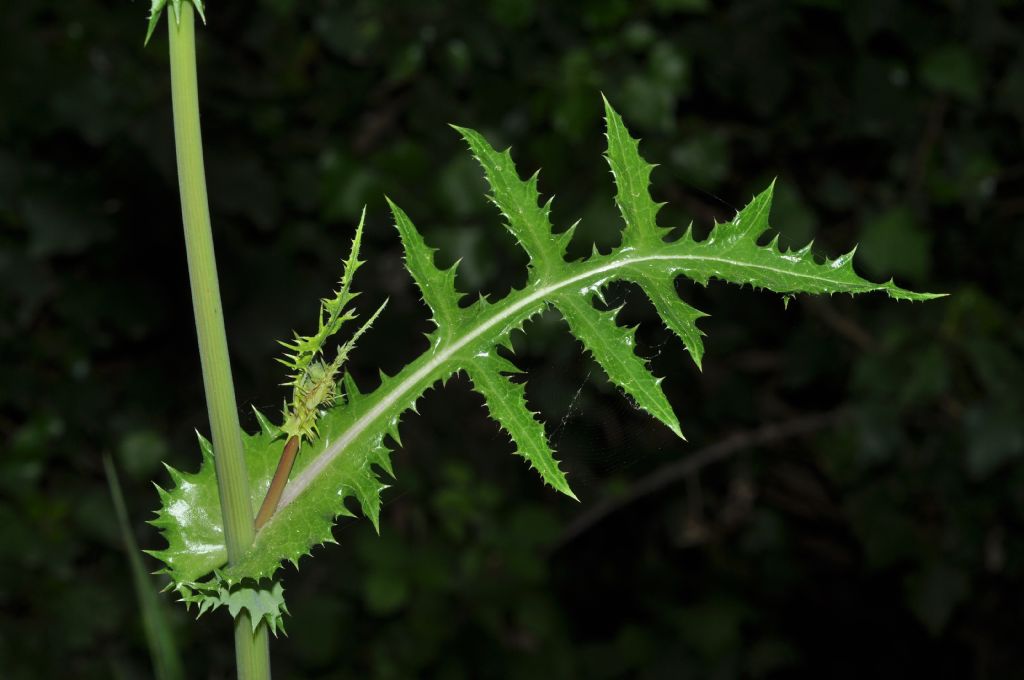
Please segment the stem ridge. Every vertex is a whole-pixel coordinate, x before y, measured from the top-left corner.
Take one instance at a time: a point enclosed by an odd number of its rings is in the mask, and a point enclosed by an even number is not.
[[[239,559],[252,544],[255,533],[251,503],[248,492],[248,477],[241,438],[217,273],[202,150],[195,51],[194,11],[191,3],[183,3],[178,21],[168,21],[172,102],[178,175],[190,283],[205,393],[215,454],[214,459],[229,563]],[[262,625],[253,634],[248,613],[243,611],[235,620],[234,627],[237,672],[239,680],[270,680],[269,643],[266,626]]]

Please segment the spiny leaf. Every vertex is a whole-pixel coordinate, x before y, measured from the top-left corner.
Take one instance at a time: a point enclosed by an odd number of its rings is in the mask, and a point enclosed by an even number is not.
[[[347,307],[358,294],[351,290],[354,274],[363,263],[358,259],[365,216],[364,207],[343,272],[339,288],[332,297],[321,299],[316,332],[308,337],[295,333],[293,341],[280,343],[287,351],[283,359],[278,360],[292,371],[286,384],[293,388],[291,402],[285,406],[283,423],[281,429],[286,435],[311,440],[317,435],[317,419],[322,408],[333,404],[336,397],[336,382],[340,371],[359,338],[369,329],[386,305],[386,300],[370,318],[357,329],[345,343],[338,347],[334,359],[329,363],[322,360],[326,342],[347,323],[356,319],[357,314]]]
[[[521,180],[511,158],[510,149],[499,152],[493,147],[477,132],[471,129],[453,126],[462,136],[479,162],[492,189],[492,193],[489,197],[505,218],[506,226],[530,257],[530,266],[539,265],[544,271],[562,263],[566,249],[572,236],[573,227],[557,236],[553,235],[549,219],[552,199],[541,205],[537,186],[539,173],[535,173],[526,181]]]
[[[295,333],[293,341],[280,343],[289,353],[280,361],[292,371],[288,384],[294,387],[315,359],[323,353],[326,341],[340,330],[343,325],[355,318],[355,313],[347,307],[358,294],[352,291],[352,283],[355,273],[364,262],[358,259],[365,217],[364,206],[352,243],[349,256],[344,262],[343,273],[338,289],[331,298],[321,299],[317,330],[311,336],[303,336]]]
[[[197,617],[225,606],[234,619],[244,610],[249,614],[253,634],[260,624],[265,622],[276,638],[278,632],[285,633],[284,616],[289,614],[283,595],[283,585],[279,582],[267,582],[260,584],[227,585],[216,570],[214,576],[208,583],[179,584],[174,588],[188,609],[197,607]]]
[[[511,437],[517,448],[517,452],[540,474],[544,481],[557,490],[575,499],[548,443],[543,425],[526,406],[525,388],[522,384],[514,383],[502,374],[520,372],[513,364],[493,351],[478,355],[466,369],[476,391],[483,395],[490,414]]]
[[[902,300],[927,300],[938,296],[904,290],[891,282],[876,284],[860,278],[852,268],[852,252],[834,260],[816,258],[808,248],[782,252],[775,241],[761,247],[757,242],[766,234],[773,186],[757,196],[728,223],[716,225],[707,239],[696,241],[689,230],[676,240],[666,241],[668,230],[656,224],[658,206],[647,192],[651,170],[618,115],[606,101],[608,160],[617,185],[616,201],[625,222],[621,247],[574,263],[563,260],[570,230],[556,234],[550,225],[548,203],[541,203],[534,176],[523,182],[508,152],[497,153],[476,131],[458,129],[484,168],[492,189],[492,199],[505,215],[507,226],[531,257],[531,272],[526,285],[494,303],[483,298],[463,307],[455,283],[455,266],[443,271],[435,265],[434,254],[405,212],[389,201],[409,269],[438,327],[429,335],[430,348],[394,376],[383,376],[379,388],[363,394],[348,374],[342,377],[346,399],[338,399],[318,422],[320,437],[299,456],[274,516],[261,528],[251,549],[228,567],[209,442],[201,441],[203,464],[196,474],[169,469],[175,488],[160,493],[163,506],[155,521],[170,545],[153,553],[166,563],[166,571],[177,584],[193,583],[215,571],[226,586],[272,576],[284,561],[295,563],[315,547],[334,540],[330,529],[339,515],[349,515],[345,500],[355,497],[364,514],[378,526],[383,485],[379,472],[392,474],[386,437],[399,444],[399,419],[430,389],[465,369],[492,415],[511,436],[519,452],[555,490],[572,494],[547,442],[544,429],[526,405],[525,386],[507,379],[514,366],[497,355],[497,347],[508,346],[510,333],[550,306],[558,307],[576,336],[608,374],[639,406],[681,436],[677,420],[656,378],[635,351],[634,330],[618,326],[614,312],[597,310],[592,303],[607,283],[620,279],[640,285],[667,326],[681,338],[699,368],[703,352],[702,335],[695,323],[704,314],[681,300],[674,284],[681,275],[704,286],[713,279],[770,290],[787,297],[799,292],[858,294],[876,290]],[[243,434],[254,505],[263,497],[280,453],[279,430],[260,416],[260,434]]]
[[[642,359],[635,352],[634,329],[621,327],[614,321],[617,311],[603,312],[595,309],[587,297],[581,297],[578,291],[564,291],[555,298],[555,304],[567,322],[573,335],[579,339],[605,372],[610,380],[633,398],[638,406],[666,425],[679,437],[683,436],[677,419],[660,386],[662,380],[653,376]]]
[[[649,277],[638,277],[633,281],[638,284],[653,304],[658,314],[665,323],[682,341],[698,368],[701,369],[704,348],[702,337],[704,333],[697,328],[696,321],[708,315],[681,300],[676,290],[673,278],[651,276]]]
[[[605,108],[607,129],[606,134],[608,147],[606,158],[611,168],[617,189],[615,200],[625,223],[622,235],[622,245],[627,248],[645,245],[656,246],[672,229],[659,227],[656,222],[657,214],[663,204],[655,203],[649,195],[650,174],[656,166],[645,161],[639,154],[639,142],[629,135],[620,116],[611,106],[607,99],[602,96]]]
[[[460,315],[459,302],[462,296],[455,288],[455,279],[457,264],[444,271],[433,263],[436,250],[427,246],[422,236],[405,213],[388,198],[388,204],[392,211],[405,253],[406,266],[420,290],[424,301],[433,313],[433,320],[439,329],[446,331],[454,327]]]
[[[683,273],[693,280],[705,285],[713,278],[741,285],[747,284],[782,294],[795,293],[842,293],[855,294],[880,291],[898,300],[923,301],[938,298],[942,294],[918,293],[897,287],[892,280],[879,284],[864,280],[852,269],[855,249],[835,259],[821,258],[820,263],[808,244],[799,250],[783,250],[779,247],[777,233],[768,245],[760,246],[757,242],[769,229],[768,221],[774,186],[774,181],[766,190],[756,196],[732,221],[716,225],[705,241],[694,241],[689,231],[677,241],[668,244],[663,255],[652,260],[662,262],[667,270]]]
[[[218,572],[227,586],[238,585],[248,576],[256,580],[271,576],[282,561],[296,562],[315,546],[332,541],[330,529],[338,515],[352,516],[343,503],[348,498],[355,497],[365,513],[376,525],[380,507],[380,492],[384,487],[372,467],[376,465],[389,472],[388,452],[383,443],[384,433],[373,433],[361,440],[358,450],[336,463],[325,477],[331,481],[322,488],[323,494],[311,493],[304,499],[298,521],[281,521],[283,517],[293,517],[295,508],[288,509],[284,497],[277,513],[258,534],[254,545],[239,562]],[[227,555],[223,537],[222,520],[210,442],[200,436],[203,463],[197,473],[183,473],[168,467],[176,487],[167,491],[161,490],[162,506],[151,523],[160,529],[168,543],[166,548],[148,553],[164,561],[164,570],[176,583],[195,584],[226,563]],[[281,453],[281,443],[276,431],[268,429],[254,435],[242,433],[250,482],[250,497],[253,507],[258,507],[266,493]],[[337,407],[327,411],[319,423],[320,437],[305,448],[296,461],[291,485],[285,489],[286,498],[294,483],[348,427],[350,414]],[[364,404],[365,396],[349,392],[349,404]]]

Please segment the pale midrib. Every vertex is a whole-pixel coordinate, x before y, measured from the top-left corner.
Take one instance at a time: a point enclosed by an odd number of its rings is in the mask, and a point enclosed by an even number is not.
[[[592,268],[572,277],[536,290],[486,320],[438,353],[422,367],[396,385],[362,416],[358,419],[290,482],[284,491],[275,517],[313,483],[322,471],[372,424],[404,397],[406,393],[448,361],[457,353],[488,330],[561,289],[614,270],[643,262],[673,260],[677,261],[698,260],[704,262],[714,262],[746,268],[770,271],[788,276],[836,284],[834,279],[724,258],[699,255],[651,255],[639,257],[629,257]],[[871,288],[880,287],[876,284],[870,284]]]

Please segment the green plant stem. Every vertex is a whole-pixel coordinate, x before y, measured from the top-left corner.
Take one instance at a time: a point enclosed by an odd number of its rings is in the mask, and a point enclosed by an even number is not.
[[[251,546],[254,536],[253,514],[248,489],[248,476],[245,464],[223,317],[208,204],[199,117],[197,77],[195,54],[194,10],[190,2],[183,2],[179,22],[168,16],[173,113],[178,173],[190,282],[206,398],[214,448],[216,473],[229,562],[235,561]],[[268,680],[270,676],[268,632],[264,623],[253,633],[248,615],[243,612],[235,621],[235,643],[238,678],[242,680]]]

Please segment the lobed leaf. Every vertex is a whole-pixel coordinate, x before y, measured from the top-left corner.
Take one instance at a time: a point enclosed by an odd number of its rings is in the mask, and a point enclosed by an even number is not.
[[[394,376],[385,376],[374,391],[363,395],[349,376],[344,376],[344,395],[318,421],[319,438],[300,453],[275,515],[262,528],[249,552],[227,567],[210,443],[200,439],[203,459],[199,472],[190,475],[170,469],[175,488],[160,492],[163,505],[155,521],[170,545],[155,553],[178,585],[193,583],[214,572],[227,586],[272,576],[284,561],[295,563],[316,546],[334,540],[330,529],[338,516],[350,514],[344,502],[353,497],[376,527],[379,521],[383,475],[391,475],[389,438],[399,445],[399,420],[430,388],[464,369],[493,417],[510,435],[519,453],[556,491],[573,495],[548,443],[543,426],[526,405],[525,386],[506,377],[517,369],[497,353],[497,348],[508,344],[510,333],[550,306],[557,307],[576,336],[617,386],[642,408],[682,437],[677,419],[656,378],[635,350],[634,330],[617,325],[614,311],[599,311],[592,303],[607,283],[618,279],[639,284],[666,325],[680,338],[699,368],[703,354],[702,334],[695,323],[705,314],[681,300],[674,284],[681,276],[704,286],[713,279],[770,290],[787,296],[796,293],[863,293],[876,290],[900,300],[927,300],[938,296],[904,290],[891,281],[879,284],[864,280],[852,269],[853,252],[833,260],[816,258],[809,248],[783,252],[775,240],[763,246],[758,243],[767,231],[773,184],[728,222],[716,225],[707,239],[696,241],[689,230],[673,241],[666,240],[669,229],[657,225],[658,204],[651,198],[648,187],[652,166],[639,155],[639,142],[630,136],[619,116],[606,101],[608,159],[616,185],[615,199],[625,224],[620,248],[571,263],[564,260],[572,228],[556,234],[550,223],[550,201],[541,203],[536,175],[522,181],[508,151],[498,152],[476,131],[457,128],[482,166],[492,189],[491,199],[504,215],[507,227],[530,256],[530,275],[525,286],[495,303],[482,298],[464,307],[456,285],[456,266],[443,271],[434,263],[434,253],[405,212],[388,201],[405,251],[405,262],[437,326],[429,336],[429,349]],[[280,430],[260,415],[261,433],[243,434],[255,506],[264,495],[281,450]]]
[[[518,368],[493,351],[478,355],[466,369],[476,391],[481,394],[491,415],[511,437],[517,448],[517,452],[539,473],[544,481],[555,489],[575,499],[566,479],[564,472],[560,470],[548,443],[543,424],[535,418],[536,414],[530,411],[526,404],[524,385],[510,381],[503,373],[518,373]]]
[[[663,423],[679,437],[683,436],[677,419],[660,386],[662,380],[652,375],[645,363],[635,352],[635,329],[621,327],[614,321],[618,311],[603,312],[594,308],[587,297],[592,294],[584,290],[584,297],[577,291],[561,292],[555,299],[555,304],[567,322],[573,335],[579,339],[603,369],[610,380],[634,399],[637,406]]]
[[[627,248],[655,246],[667,236],[671,229],[657,226],[656,217],[662,205],[653,201],[649,195],[650,174],[656,166],[645,161],[639,154],[639,141],[630,136],[620,116],[611,106],[607,99],[603,97],[607,126],[606,136],[608,145],[606,158],[611,168],[617,189],[615,200],[625,223],[622,235],[622,247]]]
[[[208,583],[200,584],[177,584],[175,588],[180,597],[180,601],[189,609],[195,605],[197,609],[197,618],[210,611],[226,607],[233,618],[237,618],[242,610],[247,610],[252,630],[254,634],[261,623],[266,623],[268,628],[276,637],[278,632],[285,633],[284,616],[289,613],[284,598],[282,585],[279,581],[265,584],[227,585],[216,571],[215,578]]]
[[[656,273],[647,277],[637,277],[631,280],[639,285],[654,306],[656,311],[667,327],[679,337],[698,368],[702,368],[702,361],[704,348],[702,338],[704,333],[698,329],[696,322],[707,315],[680,299],[675,287],[674,277],[657,276]]]
[[[541,205],[538,187],[539,172],[534,174],[526,181],[521,180],[511,158],[510,149],[498,152],[477,132],[471,129],[453,126],[463,136],[474,156],[480,164],[492,189],[492,194],[488,197],[506,219],[506,227],[529,256],[531,269],[537,265],[545,272],[564,263],[565,252],[573,233],[573,227],[558,235],[553,235],[549,217],[553,198]]]
[[[462,296],[455,288],[455,282],[457,263],[445,271],[439,268],[434,263],[436,250],[428,247],[422,236],[405,213],[389,199],[386,199],[391,210],[404,248],[406,267],[420,290],[423,300],[433,313],[432,319],[438,328],[446,331],[454,329],[460,316],[459,301]]]

